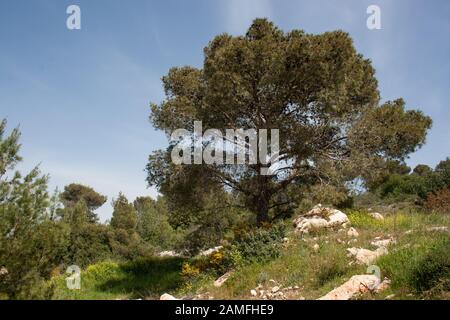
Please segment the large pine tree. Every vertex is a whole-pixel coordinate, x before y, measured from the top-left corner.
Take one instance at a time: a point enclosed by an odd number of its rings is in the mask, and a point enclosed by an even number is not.
[[[299,30],[284,32],[265,19],[256,19],[244,36],[218,35],[205,47],[203,68],[185,67],[173,67],[163,79],[166,98],[162,103],[152,105],[151,122],[170,136],[175,129],[183,129],[193,133],[194,121],[202,121],[203,130],[218,129],[224,134],[226,129],[278,129],[280,144],[278,163],[271,175],[262,175],[261,170],[264,165],[260,163],[239,165],[233,164],[176,164],[171,161],[172,144],[165,150],[160,150],[151,155],[147,168],[149,184],[157,187],[176,206],[188,208],[202,203],[202,197],[212,190],[220,189],[231,190],[240,197],[240,204],[253,212],[259,223],[269,220],[272,211],[280,210],[298,202],[302,189],[314,185],[342,187],[359,177],[368,183],[392,161],[403,161],[407,155],[422,145],[432,120],[419,111],[407,110],[402,99],[381,104],[375,72],[370,61],[357,52],[349,35],[341,30],[315,35]]]

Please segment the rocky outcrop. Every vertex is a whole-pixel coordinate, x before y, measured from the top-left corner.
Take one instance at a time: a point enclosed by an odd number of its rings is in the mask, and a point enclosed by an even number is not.
[[[312,231],[323,229],[328,227],[328,221],[322,218],[306,218],[300,217],[294,222],[295,224],[295,233],[300,235],[309,233]]]
[[[349,226],[350,222],[346,214],[338,210],[334,209],[330,209],[328,208],[329,215],[328,216],[328,226],[333,228],[337,228],[342,226],[345,227]]]
[[[303,215],[300,216],[293,221],[295,229],[295,233],[301,235],[310,233],[310,232],[328,228],[334,228],[338,229],[342,227],[347,227],[350,223],[348,218],[346,214],[336,209],[324,207],[320,204],[318,204],[311,210]]]
[[[354,248],[347,248],[347,253],[348,257],[353,258],[357,264],[365,265],[369,265],[373,263],[373,262],[381,256],[387,253],[387,249],[385,247],[381,247],[375,250],[374,251],[362,248],[358,248],[352,247]]]
[[[353,247],[351,248],[347,248],[347,257],[354,258],[356,263],[364,265],[364,264],[369,265],[373,263],[377,259],[381,256],[388,253],[388,247],[396,242],[394,238],[388,238],[384,239],[380,237],[376,237],[371,243],[372,247],[376,247],[376,250],[372,250],[361,248],[357,248]]]
[[[201,256],[208,256],[216,252],[220,251],[223,247],[224,246],[216,246],[216,247],[201,251],[198,255]]]
[[[175,252],[177,251],[163,251],[157,254],[159,255],[157,256],[162,257],[180,257],[183,255],[180,253]]]
[[[231,276],[234,272],[235,271],[229,271],[220,277],[215,281],[214,282],[214,286],[217,287],[221,287]]]
[[[177,252],[173,250],[166,250],[168,251],[163,251],[158,253],[157,255],[160,257],[183,257],[188,256],[188,253],[186,252]],[[216,252],[220,251],[223,247],[224,246],[217,246],[212,248],[201,251],[198,255],[199,256],[208,256]]]
[[[375,238],[371,243],[372,246],[379,248],[387,248],[391,245],[396,243],[395,239],[391,238],[385,239],[379,238]]]
[[[389,285],[389,280],[385,279],[381,284],[378,277],[374,275],[370,275],[356,275],[351,277],[350,279],[340,286],[331,291],[317,300],[349,300],[353,298],[358,295],[362,294],[369,291],[378,292],[386,289]]]

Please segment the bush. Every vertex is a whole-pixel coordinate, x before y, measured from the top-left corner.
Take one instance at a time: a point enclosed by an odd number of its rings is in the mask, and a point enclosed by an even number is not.
[[[392,288],[412,292],[424,296],[430,294],[435,295],[450,290],[450,257],[447,250],[450,246],[450,240],[447,235],[440,235],[435,237],[422,237],[419,239],[414,239],[415,244],[411,245],[405,245],[387,255],[380,258],[378,263],[382,271],[386,273],[386,276],[392,280]]]
[[[450,263],[449,254],[450,242],[448,241],[437,242],[431,249],[412,269],[411,272],[410,284],[417,293],[431,291],[436,287],[446,291],[450,290]]]
[[[425,208],[434,212],[445,213],[450,213],[450,189],[446,188],[438,191],[435,193],[429,193],[426,200],[425,204]]]
[[[235,241],[226,254],[229,264],[232,265],[238,260],[241,262],[266,262],[278,257],[280,253],[280,247],[285,236],[285,225],[280,223],[280,224],[271,227],[263,228],[259,228],[252,231],[243,232],[242,234],[238,235]]]
[[[191,263],[185,262],[182,266],[181,276],[185,277],[183,278],[191,279],[197,277],[200,273],[200,269],[194,265],[189,264]]]
[[[102,283],[114,279],[121,278],[123,275],[118,264],[114,262],[110,261],[105,261],[100,263],[99,263],[88,266],[86,270],[82,276],[82,280],[84,277],[95,283]]]
[[[200,250],[210,248],[219,245],[223,240],[228,239],[232,236],[232,230],[239,225],[244,223],[248,226],[248,222],[247,218],[248,212],[235,209],[225,208],[222,209],[210,208],[203,215],[200,222],[189,227],[183,240],[179,242],[179,246],[176,247],[180,251],[187,251],[193,256],[199,252]]]
[[[181,269],[181,275],[187,280],[191,280],[195,278],[201,274],[207,274],[217,276],[227,271],[227,267],[230,265],[224,262],[226,262],[225,256],[223,251],[217,251],[208,256],[200,256],[192,259],[188,262],[184,262]]]

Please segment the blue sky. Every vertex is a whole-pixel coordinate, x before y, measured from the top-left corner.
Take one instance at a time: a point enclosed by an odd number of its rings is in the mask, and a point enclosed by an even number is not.
[[[76,182],[89,185],[109,197],[108,204],[97,210],[103,221],[111,216],[110,200],[122,190],[131,200],[140,195],[156,195],[156,191],[146,187],[144,167],[151,151],[166,146],[167,142],[163,134],[154,130],[148,121],[149,103],[162,101],[163,93],[160,79],[172,66],[189,65],[201,67],[203,57],[202,49],[218,33],[243,34],[255,17],[268,17],[284,30],[301,29],[313,33],[342,29],[350,33],[358,51],[373,60],[383,101],[403,97],[408,107],[422,110],[435,120],[426,145],[407,160],[410,165],[425,163],[433,166],[450,154],[450,113],[447,105],[450,101],[450,62],[450,1],[374,0],[333,1],[207,0],[180,1],[145,0],[71,0],[0,0],[0,118],[8,118],[10,128],[20,125],[22,133],[22,154],[25,160],[19,169],[27,170],[39,163],[43,172],[51,174],[50,188]],[[66,29],[66,8],[73,3],[81,7],[82,30]],[[381,7],[381,30],[368,30],[366,26],[366,9],[371,3]]]

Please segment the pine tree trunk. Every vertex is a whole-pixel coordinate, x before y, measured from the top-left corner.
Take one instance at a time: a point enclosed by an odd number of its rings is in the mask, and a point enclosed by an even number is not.
[[[269,210],[269,202],[267,198],[263,196],[264,197],[261,197],[257,198],[256,208],[257,220],[257,225],[260,226],[263,222],[268,222],[269,218],[268,212]]]

